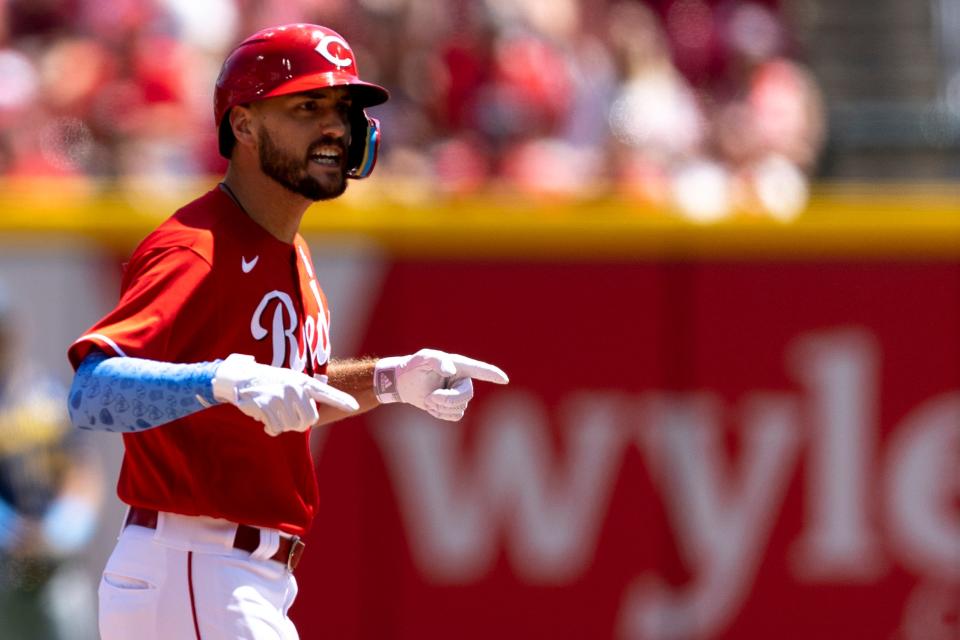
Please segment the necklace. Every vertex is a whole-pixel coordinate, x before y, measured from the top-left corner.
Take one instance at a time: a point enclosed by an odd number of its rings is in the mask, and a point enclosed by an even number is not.
[[[241,211],[249,217],[249,214],[241,203],[238,198],[229,186],[224,182],[220,182],[219,186],[233,201],[238,207]]]

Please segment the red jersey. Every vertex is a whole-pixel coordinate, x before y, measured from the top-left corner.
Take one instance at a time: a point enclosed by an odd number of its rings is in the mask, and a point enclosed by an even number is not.
[[[324,295],[318,285],[306,242],[298,234],[292,245],[276,239],[248,216],[218,187],[176,212],[141,243],[126,266],[118,306],[69,347],[69,356],[74,368],[95,348],[110,354],[179,363],[211,361],[237,352],[254,356],[259,363],[290,368],[310,375],[324,372],[329,358],[329,312]],[[265,433],[262,425],[229,404],[221,404],[150,430],[123,435],[125,450],[118,486],[119,498],[131,505],[190,515],[205,515],[301,535],[309,528],[318,504],[317,486],[307,433],[289,432],[273,438]]]

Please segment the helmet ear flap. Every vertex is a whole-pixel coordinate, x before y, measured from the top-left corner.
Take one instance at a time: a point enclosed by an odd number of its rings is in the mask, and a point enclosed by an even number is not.
[[[378,119],[368,116],[364,109],[356,109],[350,114],[351,136],[351,143],[348,152],[348,164],[347,177],[355,179],[362,179],[367,177],[371,174],[376,163],[380,141],[380,124]]]

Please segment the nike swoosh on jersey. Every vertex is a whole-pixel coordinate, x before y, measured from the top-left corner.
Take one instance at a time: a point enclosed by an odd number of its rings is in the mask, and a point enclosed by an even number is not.
[[[253,259],[249,261],[243,256],[241,256],[241,268],[244,273],[249,273],[256,265],[259,259],[259,254],[253,258]]]

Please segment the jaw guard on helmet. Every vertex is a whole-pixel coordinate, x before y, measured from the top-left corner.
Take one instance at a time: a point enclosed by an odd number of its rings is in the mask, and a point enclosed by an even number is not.
[[[361,179],[370,175],[376,162],[380,138],[380,121],[367,115],[365,108],[386,102],[390,94],[382,87],[359,79],[354,54],[343,37],[326,27],[309,24],[291,24],[262,30],[245,39],[225,60],[216,84],[214,107],[215,122],[218,128],[220,154],[229,159],[235,140],[227,115],[233,107],[272,97],[329,87],[346,87],[354,100],[349,120],[351,130],[351,141],[348,151],[347,178]]]
[[[372,172],[376,163],[380,142],[380,124],[378,119],[368,116],[362,109],[355,110],[350,119],[352,139],[348,151],[348,165],[347,178],[362,179],[368,177]]]

